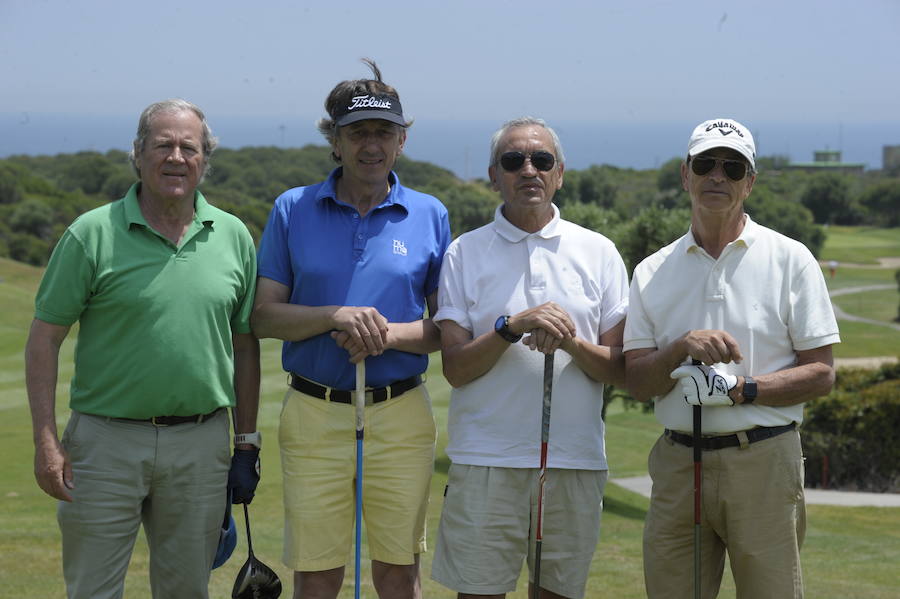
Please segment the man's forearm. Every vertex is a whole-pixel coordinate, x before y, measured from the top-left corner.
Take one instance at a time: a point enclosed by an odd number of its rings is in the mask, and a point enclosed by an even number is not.
[[[598,345],[576,337],[561,348],[572,356],[573,361],[590,378],[599,382],[622,386],[625,382],[625,363],[621,347],[613,346]]]
[[[388,348],[418,354],[429,354],[440,349],[440,331],[430,318],[407,323],[389,323],[388,340]]]
[[[648,401],[654,397],[666,395],[677,382],[670,377],[671,372],[677,368],[685,360],[685,354],[674,345],[670,345],[663,349],[634,350],[625,353],[625,371],[626,387],[634,398],[640,401]]]
[[[321,334],[326,333],[335,328],[333,316],[339,306],[305,306],[286,303],[266,303],[255,307],[251,320],[253,331],[258,338],[274,338],[286,341],[300,341]]]
[[[236,400],[235,415],[235,433],[241,433],[253,432],[257,430],[257,419],[259,400],[260,378],[260,354],[258,341],[253,335],[236,335],[234,343],[234,363],[235,367],[234,382]]]

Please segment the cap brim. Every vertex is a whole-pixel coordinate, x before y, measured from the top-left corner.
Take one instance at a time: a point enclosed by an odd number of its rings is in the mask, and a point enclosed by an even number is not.
[[[362,110],[349,113],[338,118],[334,123],[339,127],[363,120],[385,120],[405,127],[406,123],[401,115],[384,110]]]
[[[724,137],[720,139],[712,139],[704,141],[691,148],[688,153],[690,158],[709,150],[722,147],[732,149],[736,151],[746,158],[752,167],[755,168],[755,161],[753,156],[748,153],[746,148],[743,144],[731,142],[728,138]]]

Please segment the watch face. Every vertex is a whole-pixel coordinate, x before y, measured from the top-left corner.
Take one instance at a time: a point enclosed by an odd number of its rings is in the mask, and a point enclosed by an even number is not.
[[[496,321],[494,327],[496,332],[497,331],[498,332],[505,328],[506,322],[506,317],[505,315],[501,315]]]

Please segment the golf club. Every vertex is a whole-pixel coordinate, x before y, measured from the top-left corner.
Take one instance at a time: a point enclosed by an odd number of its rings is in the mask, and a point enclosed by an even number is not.
[[[355,411],[356,427],[356,490],[355,503],[356,513],[355,518],[356,522],[355,539],[355,567],[354,576],[355,580],[354,593],[355,599],[360,599],[360,581],[362,514],[362,493],[363,457],[364,421],[365,393],[365,363],[362,359],[356,366]]]
[[[701,405],[693,405],[693,455],[694,477],[694,595],[695,599],[701,598],[700,587],[701,554],[700,550],[701,540],[701,494],[702,472],[702,451],[701,446],[702,438]],[[701,361],[694,359],[692,365],[700,365]]]
[[[535,532],[535,558],[534,575],[532,595],[534,599],[540,599],[540,580],[544,499],[544,489],[547,459],[551,408],[554,360],[554,353],[545,354],[544,363],[542,413],[538,500],[537,521]]]
[[[282,591],[282,584],[276,573],[270,568],[255,558],[253,551],[247,503],[243,504],[249,553],[249,557],[240,569],[235,581],[232,592],[232,599],[277,599]]]

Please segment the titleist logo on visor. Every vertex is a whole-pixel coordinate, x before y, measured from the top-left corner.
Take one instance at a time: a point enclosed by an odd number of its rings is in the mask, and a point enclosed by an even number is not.
[[[362,108],[374,108],[389,109],[393,106],[390,98],[386,96],[377,97],[379,96],[362,95],[353,97],[352,102],[346,109],[351,111]]]

